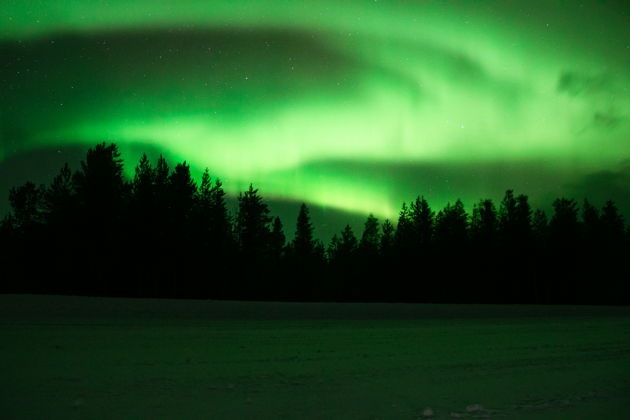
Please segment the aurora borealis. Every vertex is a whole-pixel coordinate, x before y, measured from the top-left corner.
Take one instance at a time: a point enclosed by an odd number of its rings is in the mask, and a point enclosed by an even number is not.
[[[558,195],[616,200],[627,215],[630,210],[630,31],[628,7],[618,1],[571,2],[567,1],[322,1],[196,1],[115,0],[11,1],[0,2],[0,166],[13,158],[27,166],[34,150],[57,151],[106,141],[118,143],[131,171],[141,151],[150,149],[172,160],[187,160],[198,175],[206,167],[224,181],[227,192],[238,193],[252,181],[267,198],[311,203],[345,211],[394,218],[401,204],[422,193],[436,207],[461,197],[468,204],[482,197],[499,198],[507,187],[529,194],[536,205]]]

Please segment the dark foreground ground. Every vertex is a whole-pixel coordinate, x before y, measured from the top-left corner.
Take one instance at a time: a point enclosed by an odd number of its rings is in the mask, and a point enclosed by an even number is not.
[[[524,418],[541,419],[630,419],[630,308],[602,307],[375,304],[264,303],[148,300],[18,295],[0,295],[0,417],[7,419],[71,419],[75,418],[184,419],[313,419]]]

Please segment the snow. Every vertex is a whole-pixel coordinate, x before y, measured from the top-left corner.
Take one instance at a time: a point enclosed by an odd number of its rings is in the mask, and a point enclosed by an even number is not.
[[[265,303],[115,299],[53,296],[0,295],[0,409],[4,418],[36,419],[109,418],[317,419],[520,418],[627,418],[630,405],[630,308],[546,306]]]

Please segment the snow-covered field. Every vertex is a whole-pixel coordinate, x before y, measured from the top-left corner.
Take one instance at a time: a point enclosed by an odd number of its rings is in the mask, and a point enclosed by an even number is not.
[[[526,418],[539,419],[630,419],[630,308],[535,306],[269,303],[179,301],[0,295],[0,417],[4,419],[71,419],[76,418],[147,419],[311,419]]]

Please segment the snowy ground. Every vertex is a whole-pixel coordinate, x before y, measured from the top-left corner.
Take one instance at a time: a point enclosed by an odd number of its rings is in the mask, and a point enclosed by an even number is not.
[[[630,419],[630,308],[454,305],[301,304],[144,300],[0,295],[0,417],[8,419],[139,418],[286,419],[396,419],[441,418]]]

